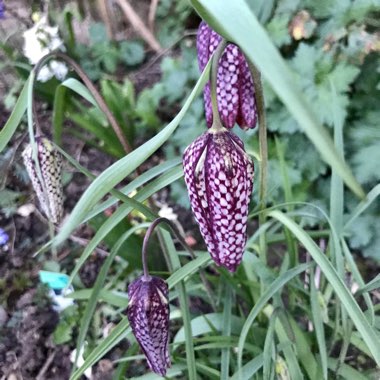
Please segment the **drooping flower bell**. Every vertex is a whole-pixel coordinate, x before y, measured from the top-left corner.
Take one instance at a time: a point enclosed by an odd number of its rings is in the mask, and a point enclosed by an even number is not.
[[[148,276],[141,276],[130,284],[128,288],[129,303],[127,310],[127,316],[131,326],[134,335],[145,355],[150,368],[154,372],[162,376],[165,376],[167,369],[171,365],[168,348],[169,332],[169,311],[168,286],[166,282],[158,277]]]
[[[58,224],[62,218],[63,212],[63,191],[61,178],[62,176],[62,159],[61,155],[54,147],[50,140],[44,137],[36,137],[37,151],[37,158],[39,167],[41,172],[41,176],[38,175],[38,169],[35,161],[33,157],[33,149],[31,143],[26,147],[22,154],[25,165],[29,176],[40,203],[42,209],[45,214],[53,223]]]
[[[184,176],[188,191],[192,210],[200,227],[200,231],[206,243],[207,248],[216,264],[226,267],[229,271],[234,272],[242,259],[247,238],[246,231],[247,224],[248,208],[253,188],[254,167],[253,163],[244,150],[243,142],[231,132],[224,128],[219,130],[211,129],[202,135],[186,148],[183,156]]]
[[[252,76],[247,62],[241,50],[235,44],[228,44],[223,53],[219,61],[216,87],[218,108],[223,126],[230,129],[237,123],[243,129],[255,128],[257,119],[257,111],[255,97],[255,91]],[[221,42],[222,37],[214,31],[203,21],[198,28],[197,41],[198,63],[202,72],[213,53]],[[204,90],[204,100],[207,126],[210,128],[213,122],[213,117],[211,99],[211,90],[210,83],[207,83]]]

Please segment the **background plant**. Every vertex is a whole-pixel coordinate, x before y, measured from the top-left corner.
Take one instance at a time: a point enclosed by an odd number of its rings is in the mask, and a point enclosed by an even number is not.
[[[240,44],[248,36],[256,42],[245,52],[263,72],[269,134],[269,179],[264,224],[257,226],[258,199],[251,203],[252,231],[243,265],[234,276],[212,266],[207,253],[198,251],[196,260],[189,260],[184,252],[177,252],[167,232],[162,230],[163,253],[168,257],[168,270],[164,267],[171,290],[172,359],[174,364],[168,376],[216,378],[325,378],[376,378],[376,364],[379,360],[378,323],[378,307],[374,293],[379,281],[364,285],[374,274],[359,271],[355,251],[378,258],[378,210],[379,178],[375,164],[378,150],[376,106],[375,100],[378,96],[377,54],[378,42],[374,24],[378,10],[376,3],[334,1],[321,3],[289,1],[248,3],[289,65],[297,91],[271,86],[271,75],[278,75],[278,67],[262,66],[266,56],[278,60],[267,47],[268,39],[242,1],[237,2],[235,10],[214,1],[194,1],[193,5],[210,24]],[[126,320],[120,313],[127,303],[122,283],[133,279],[139,272],[139,262],[132,260],[133,254],[124,254],[124,242],[134,236],[138,238],[154,215],[142,202],[168,184],[172,183],[172,196],[186,206],[187,200],[180,178],[182,174],[178,158],[187,144],[204,129],[202,103],[198,95],[203,84],[199,82],[188,100],[183,102],[198,76],[193,48],[184,43],[177,57],[164,59],[161,64],[163,74],[159,83],[145,89],[133,98],[132,84],[127,80],[118,85],[112,77],[100,83],[104,97],[128,135],[136,125],[140,138],[155,136],[125,157],[115,146],[112,133],[99,136],[104,117],[95,105],[86,112],[80,97],[75,96],[54,110],[67,110],[63,115],[82,127],[75,133],[93,133],[97,138],[93,143],[119,160],[95,179],[79,201],[53,243],[64,243],[77,225],[90,221],[120,199],[120,204],[112,215],[102,219],[71,273],[72,280],[95,249],[138,207],[140,217],[108,240],[109,254],[94,285],[72,294],[82,306],[78,347],[88,340],[84,364],[72,374],[74,379],[125,338],[133,342]],[[323,124],[334,138],[335,150],[344,154],[348,164],[367,193],[367,199],[362,201],[344,186],[334,166],[328,166],[304,133],[305,125],[299,123],[301,110],[291,102],[295,99],[305,99],[318,129]],[[162,143],[167,161],[136,178],[105,201],[101,198],[146,160]],[[126,369],[133,377],[142,374],[141,367],[132,364],[140,358],[133,343],[117,365],[116,377],[123,378]],[[27,95],[23,92],[10,120],[1,132],[1,146],[6,146],[27,105]],[[99,319],[102,315],[119,323],[104,340],[99,335]],[[214,297],[215,309],[205,294],[198,270],[205,267]],[[259,158],[258,142],[254,131],[243,137],[249,152]],[[181,111],[164,129],[160,123],[171,120],[170,108]],[[246,23],[232,16],[237,9],[246,15]],[[114,257],[123,260],[115,279]],[[90,97],[76,82],[70,89]],[[112,101],[113,97],[125,99],[126,108]],[[77,170],[83,170],[72,158],[68,157]],[[360,287],[352,298],[351,286]],[[88,129],[78,116],[87,120]],[[149,373],[142,378],[154,377]]]

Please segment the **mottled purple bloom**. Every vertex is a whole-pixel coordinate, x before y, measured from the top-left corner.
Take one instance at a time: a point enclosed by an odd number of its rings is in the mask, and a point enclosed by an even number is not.
[[[41,177],[38,176],[37,167],[33,157],[33,150],[31,144],[26,147],[22,154],[27,171],[44,213],[53,223],[59,223],[63,214],[63,193],[61,177],[62,167],[62,158],[60,153],[55,149],[50,140],[44,137],[37,137],[36,140],[38,161],[41,172]]]
[[[253,163],[245,152],[243,142],[231,132],[225,129],[220,132],[206,132],[194,141],[184,152],[183,161],[185,181],[188,189],[191,206],[208,250],[216,264],[226,267],[229,271],[234,272],[242,259],[247,238],[246,229],[249,203],[253,188],[254,167]]]
[[[9,240],[9,236],[4,229],[0,228],[0,246],[2,246],[6,244]]]
[[[169,329],[169,312],[168,287],[165,281],[157,277],[140,277],[130,284],[128,288],[129,303],[127,310],[127,316],[131,326],[134,335],[145,355],[151,370],[161,376],[165,376],[167,369],[171,365],[168,351]]]
[[[233,128],[236,122],[242,129],[254,128],[256,125],[257,115],[254,86],[252,76],[247,62],[241,50],[235,44],[228,44],[223,54],[220,59],[217,76],[217,96],[218,108],[222,123],[227,128]],[[198,30],[197,39],[198,62],[201,71],[203,71],[208,61],[218,46],[222,39],[222,37],[214,31],[202,20]],[[211,128],[213,120],[210,83],[208,82],[205,87],[204,92],[204,97],[207,126]]]

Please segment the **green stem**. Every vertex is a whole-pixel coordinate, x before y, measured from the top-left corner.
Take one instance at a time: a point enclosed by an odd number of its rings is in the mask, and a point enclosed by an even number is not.
[[[210,75],[211,95],[213,118],[213,124],[210,130],[215,130],[213,131],[218,132],[224,129],[222,122],[220,118],[218,107],[217,96],[217,78],[219,65],[219,61],[225,49],[227,44],[226,40],[223,39],[215,51],[212,57],[212,61]]]
[[[259,205],[259,210],[264,211],[266,206],[267,182],[268,153],[267,140],[267,129],[265,112],[264,97],[261,79],[261,74],[253,64],[249,62],[249,64],[253,79],[255,91],[255,97],[258,116],[259,130],[259,135],[260,155],[261,159],[260,164],[260,170]],[[265,234],[260,234],[260,257],[264,264],[266,264],[267,260],[266,256],[267,246]],[[259,225],[261,226],[265,224],[266,218],[266,213],[262,211],[259,215]]]
[[[166,223],[170,228],[180,243],[194,260],[196,257],[195,253],[192,249],[187,243],[173,222],[168,219],[162,217],[154,220],[148,229],[144,238],[142,250],[142,260],[144,275],[145,280],[150,278],[147,262],[147,250],[150,238],[154,230],[158,224],[162,223]],[[202,271],[200,271],[199,275],[204,286],[212,307],[216,313],[216,309],[217,310],[210,284]]]

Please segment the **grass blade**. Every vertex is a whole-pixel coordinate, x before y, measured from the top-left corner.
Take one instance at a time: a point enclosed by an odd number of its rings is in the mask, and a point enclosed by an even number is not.
[[[261,368],[263,366],[264,358],[263,354],[260,354],[246,364],[233,375],[230,379],[231,380],[247,379],[251,379]]]
[[[24,115],[26,111],[27,107],[28,94],[28,90],[30,78],[26,81],[12,112],[9,118],[5,124],[0,131],[0,152],[2,152],[14,134]]]
[[[224,310],[223,315],[223,328],[222,332],[223,336],[230,337],[231,333],[231,318],[232,298],[233,296],[231,287],[226,283]],[[222,349],[221,354],[221,373],[220,380],[228,380],[229,376],[230,354],[230,349],[231,348],[227,347]]]
[[[189,380],[197,380],[197,375],[194,347],[192,330],[191,325],[191,319],[190,315],[187,295],[185,285],[183,281],[182,281],[176,286],[178,294],[181,312],[185,333],[186,358],[188,370],[188,376]],[[161,229],[160,238],[162,245],[166,251],[166,257],[168,257],[172,268],[174,270],[180,269],[181,265],[172,239],[169,232]]]
[[[327,372],[328,368],[327,363],[327,351],[325,337],[325,332],[322,317],[322,312],[319,301],[318,294],[315,284],[314,277],[314,272],[311,268],[310,273],[310,294],[311,308],[313,320],[314,327],[317,339],[321,362],[323,374],[323,379],[327,380]]]
[[[345,231],[346,230],[350,227],[357,217],[358,217],[375,201],[380,194],[380,184],[378,184],[367,194],[366,199],[359,204],[348,221],[346,223],[344,226]]]
[[[271,211],[268,215],[280,221],[288,228],[289,228],[299,241],[303,244],[315,261],[320,267],[325,276],[335,291],[345,308],[348,314],[370,350],[376,363],[380,366],[380,338],[377,332],[371,327],[362,311],[357,303],[334,268],[324,254],[310,237],[306,234],[304,230],[300,227],[291,219],[281,212],[277,211]]]
[[[80,379],[85,370],[89,368],[93,365],[99,360],[110,350],[129,334],[131,333],[131,329],[129,327],[129,322],[127,318],[128,317],[124,317],[105,339],[88,355],[85,361],[82,366],[75,371],[70,378],[70,380],[75,380]]]
[[[284,273],[275,280],[271,285],[267,287],[264,293],[262,294],[249,314],[243,327],[240,335],[238,347],[238,370],[240,371],[242,367],[242,358],[244,347],[245,341],[247,337],[249,330],[255,319],[259,313],[270,299],[288,283],[292,279],[296,276],[303,272],[311,266],[311,264],[303,264],[291,269]]]

